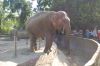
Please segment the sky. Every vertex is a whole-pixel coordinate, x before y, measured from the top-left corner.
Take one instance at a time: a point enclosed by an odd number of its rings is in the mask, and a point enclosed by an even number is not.
[[[35,8],[36,8],[37,4],[37,0],[34,0],[32,3],[32,7]]]
[[[37,0],[30,0],[31,3],[32,1],[32,7],[35,8],[37,7]]]

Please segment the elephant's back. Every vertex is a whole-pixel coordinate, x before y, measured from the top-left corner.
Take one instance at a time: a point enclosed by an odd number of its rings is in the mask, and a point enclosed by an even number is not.
[[[29,29],[27,30],[31,29],[35,29],[42,28],[44,25],[44,21],[46,25],[46,20],[49,20],[44,18],[48,16],[44,14],[38,14],[36,15],[31,17],[27,20],[26,25],[26,29]]]
[[[54,12],[48,11],[46,12],[40,12],[33,16],[29,17],[27,21],[26,22],[26,26],[35,24],[35,25],[39,23],[39,24],[44,22],[48,22],[49,20],[49,15]]]
[[[50,15],[54,12],[48,12],[50,11],[46,12],[42,12],[38,13],[35,15],[29,18],[26,23],[26,28],[28,31],[29,32],[33,33],[32,32],[39,34],[37,33],[41,33],[41,34],[45,31],[51,28],[49,27],[50,25],[49,15]],[[47,27],[47,28],[46,29],[46,27]]]

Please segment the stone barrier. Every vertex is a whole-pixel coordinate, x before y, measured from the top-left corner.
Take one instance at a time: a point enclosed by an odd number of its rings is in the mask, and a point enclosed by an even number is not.
[[[28,63],[28,66],[32,66],[30,65],[34,66],[55,66],[58,65],[59,66],[59,64],[62,64],[60,66],[100,66],[100,46],[98,42],[94,40],[85,38],[75,37],[71,37],[70,46],[70,55],[64,55],[61,50],[57,50],[56,49],[57,53],[54,53],[54,52],[49,55],[41,55],[41,57],[38,57],[36,61],[36,59],[31,59],[31,61],[28,61],[22,64],[17,65],[19,66],[27,66]],[[32,65],[31,63],[34,63],[35,61],[35,65],[34,64]],[[45,62],[42,60],[47,60]],[[42,63],[43,61],[43,65]],[[46,64],[48,65],[45,65]]]

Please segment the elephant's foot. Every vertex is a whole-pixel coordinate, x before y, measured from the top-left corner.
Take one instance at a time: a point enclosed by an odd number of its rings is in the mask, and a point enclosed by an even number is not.
[[[33,52],[35,52],[37,49],[37,47],[31,47],[30,51]]]
[[[37,50],[35,48],[31,48],[30,50],[31,52],[35,52]]]
[[[50,49],[48,50],[44,50],[44,54],[45,53],[49,54],[52,50]]]
[[[35,52],[35,49],[30,49],[31,52]]]
[[[37,51],[37,47],[33,48],[36,50],[34,51]]]

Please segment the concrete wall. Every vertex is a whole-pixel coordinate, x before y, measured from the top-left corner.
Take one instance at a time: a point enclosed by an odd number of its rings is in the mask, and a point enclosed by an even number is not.
[[[72,54],[75,54],[81,59],[83,60],[79,60],[85,65],[83,66],[100,66],[100,47],[99,43],[91,39],[81,38],[76,37],[72,37],[71,40],[71,44],[70,45],[72,52],[75,52]]]
[[[65,58],[66,56],[64,57],[61,55],[63,54],[57,51],[58,52],[55,56],[53,52],[52,54],[51,52],[51,55],[45,55],[47,56],[43,55],[41,56],[43,57],[35,59],[31,59],[28,61],[22,64],[17,65],[20,66],[32,66],[30,65],[35,66],[37,66],[33,63],[36,62],[37,64],[36,60],[37,60],[39,64],[42,63],[38,61],[44,61],[40,59],[46,57],[44,60],[48,60],[49,64],[48,66],[52,66],[51,64],[55,61],[52,62],[48,59],[51,58],[53,59],[57,57],[56,56],[59,56],[57,58],[60,62],[58,63],[66,63],[66,61],[69,63],[68,65],[61,65],[64,66],[100,66],[100,47],[99,43],[91,39],[82,38],[76,37],[71,37],[70,46],[70,55],[67,56],[67,59],[68,57],[67,61]],[[41,66],[46,66],[48,65],[38,65]],[[46,63],[45,61],[44,64]],[[64,59],[65,59],[64,61],[63,59]],[[57,62],[56,64],[58,64]]]

